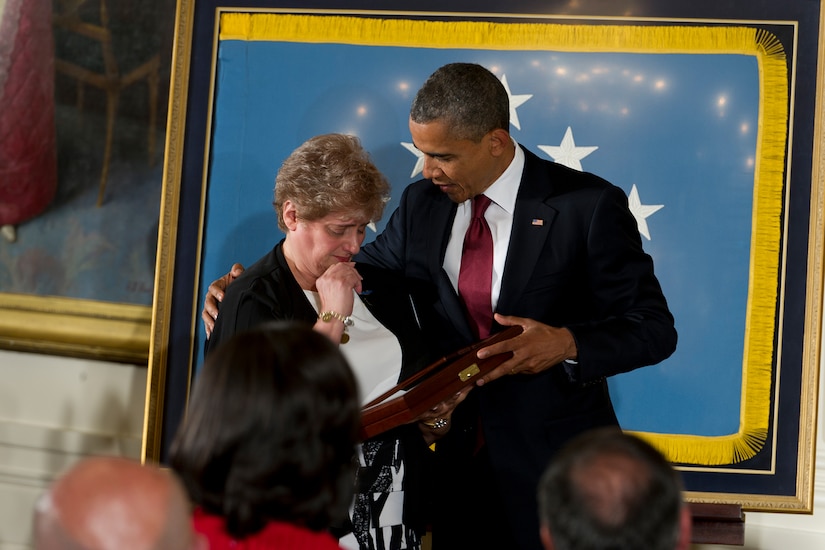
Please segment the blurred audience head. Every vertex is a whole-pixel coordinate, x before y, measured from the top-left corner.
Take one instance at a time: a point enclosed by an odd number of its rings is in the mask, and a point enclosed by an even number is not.
[[[206,541],[194,534],[191,521],[190,506],[182,485],[171,472],[123,458],[113,457],[93,457],[82,460],[60,477],[38,501],[35,507],[34,526],[35,549],[40,550],[118,550],[126,548],[138,550],[184,550],[205,548]]]
[[[550,464],[541,479],[538,494],[542,542],[548,550],[669,550],[689,548],[691,517],[682,497],[682,485],[679,475],[656,449],[637,437],[624,433],[619,428],[603,428],[588,432],[571,441]]]
[[[226,532],[240,539],[256,533],[270,521],[284,521],[315,530],[324,529],[344,517],[353,494],[354,476],[353,458],[360,424],[360,411],[355,380],[348,364],[335,345],[325,336],[297,323],[271,322],[251,330],[237,333],[209,355],[195,381],[186,420],[177,434],[171,449],[171,465],[180,476],[194,503],[208,513],[221,516],[226,520]]]

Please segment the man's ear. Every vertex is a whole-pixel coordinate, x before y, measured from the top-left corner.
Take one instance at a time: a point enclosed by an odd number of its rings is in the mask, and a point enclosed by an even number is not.
[[[490,153],[494,156],[498,157],[505,153],[512,144],[512,140],[509,133],[503,129],[496,129],[490,132]]]
[[[286,200],[282,205],[282,216],[284,223],[288,230],[293,231],[296,229],[298,222],[298,218],[296,205],[289,200]]]
[[[540,537],[542,544],[546,550],[553,550],[554,547],[552,542],[552,538],[548,525],[542,524],[540,528]]]

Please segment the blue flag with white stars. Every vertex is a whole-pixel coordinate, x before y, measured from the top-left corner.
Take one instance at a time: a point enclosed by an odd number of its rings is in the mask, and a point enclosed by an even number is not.
[[[375,231],[380,233],[406,185],[422,177],[423,158],[412,144],[407,123],[410,103],[417,89],[438,66],[457,61],[479,63],[497,74],[510,95],[510,131],[515,140],[541,157],[603,177],[625,190],[646,251],[650,254],[679,330],[679,347],[673,356],[660,364],[610,379],[615,408],[623,428],[642,432],[718,436],[734,433],[740,428],[747,307],[754,225],[755,178],[759,164],[760,68],[756,56],[725,52],[533,51],[474,48],[439,48],[263,40],[221,40],[218,45],[201,278],[201,290],[237,261],[249,266],[282,238],[271,203],[276,170],[293,149],[313,135],[332,132],[356,134],[392,185],[393,197]],[[368,230],[367,242],[377,233]]]

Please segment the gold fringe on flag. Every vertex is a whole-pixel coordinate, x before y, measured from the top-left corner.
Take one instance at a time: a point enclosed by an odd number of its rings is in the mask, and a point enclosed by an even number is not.
[[[735,464],[753,457],[764,447],[768,437],[771,408],[778,402],[776,395],[772,396],[772,363],[777,313],[777,281],[780,274],[780,245],[789,104],[788,71],[785,52],[779,40],[768,31],[744,26],[708,26],[583,24],[474,22],[468,21],[432,21],[329,15],[303,15],[276,13],[247,13],[224,11],[220,17],[220,40],[272,41],[422,48],[486,49],[541,51],[694,54],[737,54],[755,57],[758,63],[760,92],[759,125],[755,166],[749,282],[742,374],[739,431],[723,436],[705,436],[635,432],[661,450],[671,462],[689,465],[714,466]]]

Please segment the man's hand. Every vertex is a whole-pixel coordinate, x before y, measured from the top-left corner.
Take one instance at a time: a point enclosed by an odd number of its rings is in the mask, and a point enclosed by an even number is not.
[[[229,273],[212,282],[208,288],[205,298],[204,307],[202,311],[202,318],[207,337],[209,338],[214,328],[219,311],[219,303],[224,299],[224,292],[229,284],[230,284],[243,273],[244,267],[239,263],[235,263],[232,267]]]
[[[495,320],[503,326],[521,325],[524,331],[518,336],[480,349],[477,353],[479,359],[506,352],[512,352],[514,356],[477,381],[476,385],[481,386],[502,376],[514,374],[537,374],[565,360],[577,358],[577,348],[571,332],[565,328],[552,327],[531,319],[495,314]]]
[[[418,425],[421,432],[428,446],[447,433],[451,427],[451,417],[456,407],[465,400],[467,396],[474,386],[468,385],[453,396],[440,403],[414,420]]]

